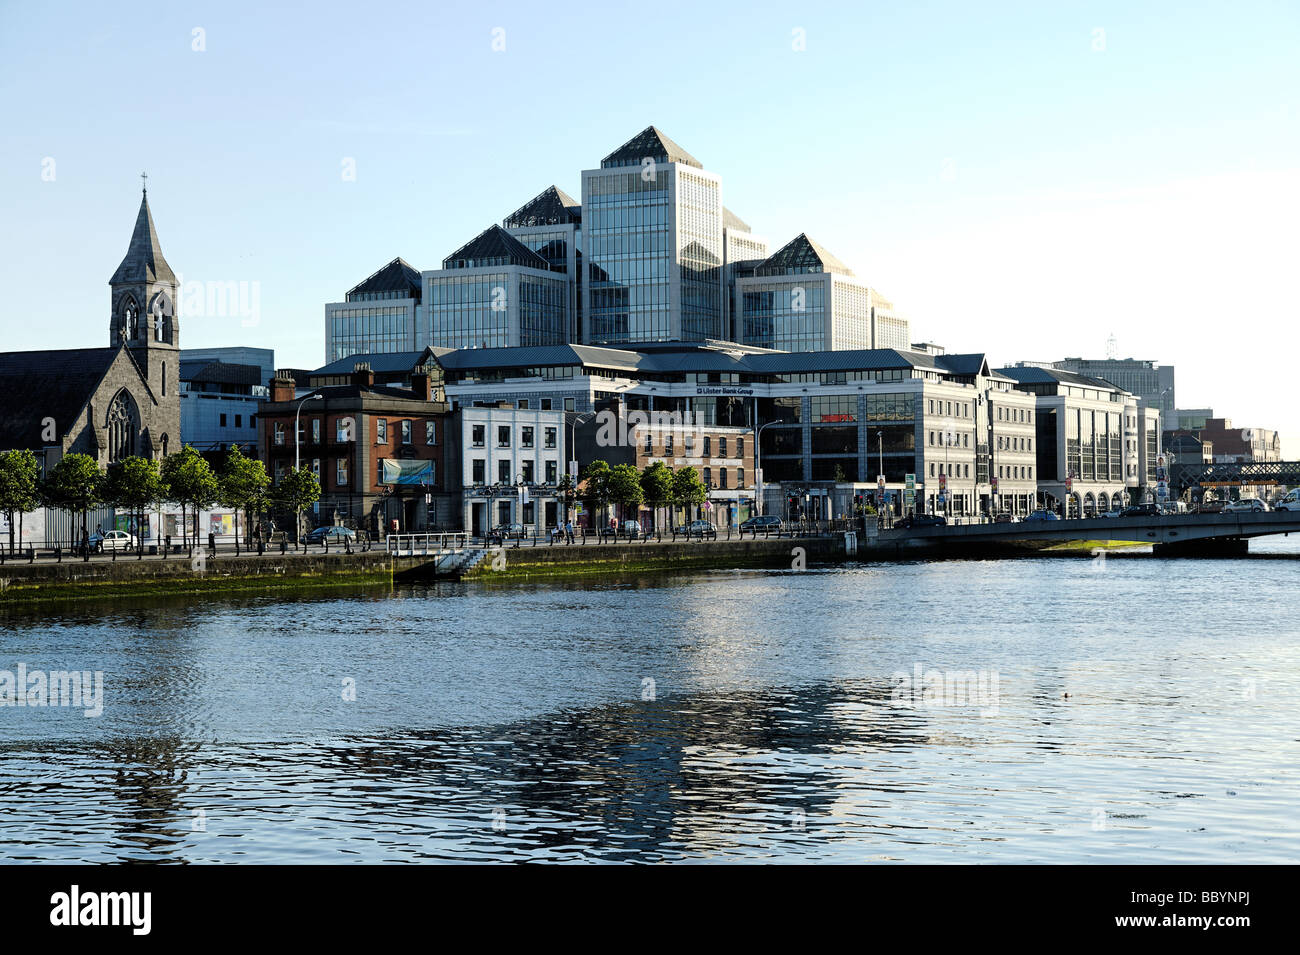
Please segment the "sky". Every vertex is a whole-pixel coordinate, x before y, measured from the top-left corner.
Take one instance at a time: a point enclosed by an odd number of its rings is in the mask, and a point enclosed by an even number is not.
[[[913,340],[988,353],[994,364],[1105,356],[1112,334],[1119,355],[1176,365],[1178,406],[1210,407],[1239,426],[1281,430],[1285,457],[1300,458],[1300,405],[1294,397],[1300,200],[1300,3],[771,3],[723,4],[569,3],[35,4],[0,1],[0,273],[8,303],[0,320],[0,350],[108,345],[109,277],[125,254],[147,170],[150,204],[167,261],[185,281],[243,292],[216,315],[181,298],[182,345],[272,347],[281,368],[324,364],[324,305],[398,255],[424,270],[552,183],[580,197],[580,172],[653,123],[722,177],[724,202],[776,248],[806,231],[909,316]]]

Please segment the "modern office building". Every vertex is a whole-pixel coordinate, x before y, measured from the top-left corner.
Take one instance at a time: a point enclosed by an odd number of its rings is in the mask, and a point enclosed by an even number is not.
[[[1175,413],[1175,368],[1170,365],[1159,366],[1154,361],[1112,358],[1100,359],[1067,358],[1055,363],[1054,367],[1088,377],[1102,379],[1137,397],[1142,404],[1156,408],[1166,421],[1172,419]]]
[[[553,270],[550,261],[498,225],[493,225],[447,257],[441,270],[425,271],[421,277],[423,288],[422,329],[428,331],[418,342],[440,348],[483,348],[522,347],[561,344],[566,341],[572,319],[570,285],[574,277]]]
[[[257,419],[261,405],[269,398],[269,382],[274,373],[274,353],[271,349],[235,348],[184,349],[181,353],[179,380],[181,441],[195,448],[214,464],[220,462],[228,448],[236,445],[246,456],[259,457]]]
[[[1195,432],[1205,428],[1208,421],[1216,416],[1212,408],[1204,408],[1202,409],[1176,409],[1175,416],[1177,429]]]
[[[468,349],[438,354],[452,409],[506,402],[527,410],[562,411],[585,416],[616,407],[627,413],[664,413],[701,430],[718,426],[756,432],[756,447],[752,496],[769,513],[796,496],[806,517],[842,516],[850,511],[854,493],[877,494],[876,477],[883,473],[891,506],[902,511],[907,491],[914,509],[941,508],[956,516],[973,516],[992,507],[1023,512],[1033,507],[1037,476],[1034,397],[1017,390],[1014,379],[991,371],[983,355],[932,355],[892,349],[787,353],[743,347],[727,342],[641,344],[627,350],[576,345],[521,349]],[[1001,474],[996,490],[991,477]]]
[[[735,279],[736,321],[737,341],[744,345],[787,351],[856,350],[878,348],[908,348],[909,331],[907,322],[894,313],[893,305],[871,288],[857,280],[849,268],[805,234],[801,234],[751,270],[742,270]]]
[[[729,340],[795,350],[907,347],[907,323],[880,294],[854,277],[852,271],[802,235],[775,256],[748,223],[722,204],[722,180],[653,125],[606,156],[598,168],[581,172],[581,202],[553,184],[450,256],[440,269],[420,273],[398,258],[349,292],[345,302],[326,305],[327,362],[365,353],[417,350],[424,347],[483,348],[560,344],[619,346],[664,341]],[[764,279],[753,291],[754,334],[746,338],[738,282],[743,277]]]
[[[400,258],[396,258],[349,291],[344,302],[326,304],[326,361],[331,362],[359,354],[408,351],[429,344],[422,340],[417,325],[417,310],[421,303],[422,285],[419,271]]]
[[[1064,370],[1033,365],[1019,365],[998,370],[1015,381],[1018,389],[1035,397],[1037,483],[1040,499],[1051,508],[1068,501],[1069,516],[1094,515],[1128,503],[1133,491],[1146,494],[1155,484],[1160,432],[1158,410],[1143,406],[1135,397],[1109,382]]]

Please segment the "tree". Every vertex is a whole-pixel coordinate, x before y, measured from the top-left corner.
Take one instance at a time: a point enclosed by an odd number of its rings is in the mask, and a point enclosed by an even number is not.
[[[706,499],[707,491],[696,469],[692,466],[687,466],[673,472],[673,489],[672,500],[674,505],[687,509],[687,519],[690,519],[690,508],[703,504]]]
[[[103,501],[125,509],[135,518],[135,531],[138,539],[137,544],[138,560],[143,558],[143,537],[144,511],[163,498],[165,491],[158,464],[154,459],[131,456],[109,466],[104,486]]]
[[[602,521],[604,517],[604,511],[610,500],[610,485],[611,469],[607,462],[600,460],[595,460],[588,465],[581,474],[581,478],[585,485],[584,497],[590,510],[594,511],[599,507],[602,512]]]
[[[209,464],[193,447],[187,444],[179,451],[169,455],[162,462],[161,477],[166,489],[167,498],[182,505],[183,544],[192,549],[193,543],[188,536],[187,506],[193,515],[195,538],[198,533],[197,521],[199,511],[215,503],[219,493],[218,481]]]
[[[34,510],[39,504],[39,467],[33,452],[24,449],[0,452],[0,511],[4,512],[9,524],[9,547],[12,554],[14,547],[15,522],[18,526],[18,543],[21,548],[21,526],[23,514]]]
[[[645,467],[640,476],[640,483],[646,504],[653,509],[655,514],[655,524],[658,525],[658,509],[668,506],[673,502],[673,472],[663,461],[656,461]]]
[[[297,537],[301,538],[301,511],[318,501],[321,495],[321,487],[318,479],[310,469],[290,469],[273,491],[275,501],[296,513],[295,529]]]
[[[613,467],[610,471],[608,482],[609,498],[621,507],[625,520],[630,510],[634,515],[645,499],[640,482],[640,474],[633,464],[621,464]]]
[[[239,552],[239,536],[238,515],[241,510],[245,512],[245,532],[252,523],[255,513],[265,505],[270,479],[261,460],[246,458],[237,445],[232,445],[228,451],[219,476],[219,500],[222,505],[234,509],[236,516],[235,538],[237,556]]]
[[[81,513],[83,534],[88,533],[86,526],[87,512],[101,502],[104,477],[95,458],[84,454],[70,454],[63,457],[50,471],[41,488],[41,495],[47,505],[67,511],[71,514]],[[76,527],[71,531],[74,543],[76,539]]]

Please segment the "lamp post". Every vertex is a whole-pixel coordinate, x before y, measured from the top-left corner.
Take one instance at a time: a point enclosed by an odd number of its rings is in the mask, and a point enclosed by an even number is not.
[[[878,430],[877,434],[878,442],[878,456],[879,468],[878,475],[883,479],[885,475],[885,471],[883,465],[883,430]],[[879,489],[881,498],[877,503],[879,512],[883,514],[885,499],[885,493],[883,485]]]
[[[761,434],[763,430],[775,424],[783,423],[776,421],[772,421],[760,426],[757,430],[755,440],[755,464],[756,476],[762,477],[761,465]],[[762,515],[764,511],[762,496],[765,482],[761,482],[756,489],[756,510],[758,515]]]
[[[572,494],[576,499],[576,490],[578,478],[577,467],[578,462],[576,454],[576,427],[586,419],[593,419],[597,416],[595,412],[586,412],[574,415],[569,424],[571,438],[568,448],[569,475],[572,485]],[[569,503],[566,499],[565,512],[565,518],[566,522],[570,520]]]
[[[300,447],[301,443],[300,422],[300,416],[303,404],[311,400],[323,400],[323,396],[318,392],[303,398],[298,404],[295,416],[295,471],[300,471]],[[301,540],[301,507],[299,506],[296,512],[296,521],[295,528],[297,540]]]

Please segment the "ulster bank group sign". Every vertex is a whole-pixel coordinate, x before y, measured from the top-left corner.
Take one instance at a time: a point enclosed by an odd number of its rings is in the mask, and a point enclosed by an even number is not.
[[[715,386],[697,386],[695,395],[700,396],[741,397],[752,397],[754,393],[753,387],[726,386],[719,385]]]

